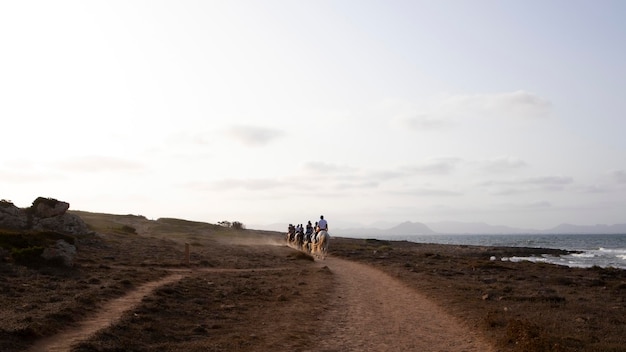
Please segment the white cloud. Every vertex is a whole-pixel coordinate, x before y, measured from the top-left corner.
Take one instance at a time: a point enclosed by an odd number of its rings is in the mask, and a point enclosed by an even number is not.
[[[305,173],[351,173],[357,171],[357,169],[353,167],[346,165],[342,165],[330,163],[316,161],[312,161],[304,164],[302,167]]]
[[[520,90],[520,91],[489,94],[457,95],[448,96],[442,100],[436,110],[439,113],[450,116],[503,117],[528,118],[546,117],[551,113],[552,107],[551,102],[535,94]]]
[[[402,116],[396,117],[400,125],[413,130],[434,130],[441,129],[445,127],[449,124],[448,120],[436,115],[425,113],[416,113],[411,116]]]
[[[401,191],[393,191],[389,193],[397,195],[415,196],[419,196],[424,197],[429,196],[434,196],[436,197],[443,196],[447,197],[452,196],[460,196],[464,194],[457,191],[453,191],[445,189],[431,188],[428,187],[424,188],[417,188],[409,189]]]
[[[521,184],[525,184],[541,186],[559,186],[571,184],[573,181],[573,177],[561,176],[544,176],[540,177],[532,177],[520,180],[519,183]]]
[[[582,193],[597,194],[609,193],[615,190],[611,188],[603,185],[588,185],[590,186],[584,186],[579,188],[578,191]]]
[[[626,183],[626,171],[624,170],[617,170],[612,172],[612,175],[615,181],[621,184]]]
[[[261,178],[257,179],[225,179],[214,182],[210,185],[213,190],[221,190],[242,189],[250,191],[259,191],[271,189],[284,188],[291,185],[290,184],[280,180],[274,179],[266,179]]]
[[[480,183],[480,185],[489,189],[491,194],[496,195],[508,195],[517,194],[534,191],[561,191],[568,185],[573,184],[573,178],[565,176],[541,176],[539,177],[532,177],[507,180],[491,180]]]
[[[461,158],[451,157],[440,157],[436,158],[432,158],[423,163],[419,164],[412,165],[406,166],[402,169],[405,171],[412,174],[422,174],[439,175],[450,174],[455,168],[462,160]]]
[[[138,171],[143,170],[144,166],[142,163],[117,157],[95,155],[93,156],[89,156],[75,157],[63,160],[54,165],[66,171],[77,172],[92,172],[94,173],[101,172]]]
[[[340,182],[335,185],[334,188],[339,190],[356,189],[364,189],[377,188],[379,185],[379,183],[375,181],[361,181],[359,182]]]
[[[0,170],[0,182],[7,184],[22,184],[40,182],[53,179],[62,179],[62,176],[56,175],[52,175],[49,173],[44,173],[32,171],[10,170]]]
[[[517,210],[536,210],[549,209],[554,207],[552,203],[548,201],[544,200],[539,200],[535,201],[514,203],[499,204],[498,206],[502,209]]]
[[[228,131],[228,135],[232,138],[247,146],[264,146],[283,136],[284,132],[277,129],[256,126],[242,125],[235,126],[232,126]]]
[[[494,173],[498,173],[521,169],[527,166],[526,162],[520,159],[511,157],[498,157],[489,160],[485,160],[477,162],[478,166],[483,170],[487,172]]]
[[[548,117],[552,112],[552,103],[548,100],[533,93],[520,90],[517,91],[497,93],[444,95],[420,102],[412,102],[407,100],[387,99],[377,107],[383,116],[392,116],[392,122],[403,128],[422,131],[446,129],[455,125],[457,119],[497,118],[513,118],[520,119]]]

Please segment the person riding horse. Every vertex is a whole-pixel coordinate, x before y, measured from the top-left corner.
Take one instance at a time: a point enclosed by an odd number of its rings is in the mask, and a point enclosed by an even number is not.
[[[290,224],[289,224],[288,228],[287,237],[287,241],[289,242],[293,242],[295,238],[296,229],[294,225]]]

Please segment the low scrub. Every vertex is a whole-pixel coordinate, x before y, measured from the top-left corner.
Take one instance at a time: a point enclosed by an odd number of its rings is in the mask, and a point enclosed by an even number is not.
[[[56,241],[61,239],[71,244],[75,244],[75,238],[71,236],[52,231],[39,231],[35,232],[31,231],[25,232],[0,230],[0,247],[6,250],[10,253],[12,259],[15,263],[33,268],[37,268],[43,265],[61,265],[62,261],[50,260],[44,260],[41,256],[45,248],[53,245]]]

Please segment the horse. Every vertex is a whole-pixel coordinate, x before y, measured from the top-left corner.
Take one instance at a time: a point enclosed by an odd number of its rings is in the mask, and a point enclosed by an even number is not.
[[[304,234],[301,232],[296,232],[294,241],[295,243],[296,249],[301,250],[302,250],[303,245],[304,241]]]
[[[312,248],[311,252],[317,256],[318,258],[325,259],[326,255],[327,255],[330,236],[327,231],[323,230],[318,232],[316,236],[316,240],[312,244]]]

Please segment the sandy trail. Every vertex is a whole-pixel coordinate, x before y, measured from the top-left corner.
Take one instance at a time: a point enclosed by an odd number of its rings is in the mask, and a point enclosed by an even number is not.
[[[180,280],[184,277],[196,272],[247,272],[262,271],[285,270],[289,268],[268,268],[246,269],[218,268],[213,268],[209,269],[168,269],[172,274],[160,280],[149,282],[142,285],[123,296],[107,303],[98,310],[93,316],[89,317],[82,321],[77,326],[61,332],[55,335],[39,340],[26,351],[31,352],[67,352],[71,350],[71,347],[79,342],[87,339],[98,331],[111,325],[121,318],[124,313],[138,305],[142,299],[160,287]]]
[[[159,287],[179,280],[183,278],[184,274],[172,274],[160,280],[146,283],[126,295],[111,301],[104,305],[97,313],[81,322],[77,327],[43,339],[39,341],[30,348],[27,352],[39,352],[43,351],[52,352],[70,351],[72,345],[87,338],[95,333],[99,330],[108,326],[118,320],[124,312],[130,309],[136,305],[147,295]]]
[[[323,316],[318,317],[319,329],[312,333],[316,335],[317,344],[312,351],[332,352],[361,351],[418,351],[422,352],[439,351],[453,352],[494,351],[481,338],[423,296],[386,274],[369,266],[335,258],[329,258],[317,263],[321,266],[328,266],[337,281],[332,303],[328,301],[328,309]],[[87,318],[77,326],[50,337],[40,340],[27,351],[32,352],[46,351],[51,352],[69,352],[73,345],[88,338],[100,330],[114,323],[127,311],[139,304],[143,298],[161,286],[176,282],[196,271],[227,272],[278,270],[286,270],[284,268],[230,269],[213,268],[197,270],[173,270],[172,274],[160,280],[146,283],[124,296],[109,302],[91,317]]]
[[[320,265],[327,265],[336,278],[337,284],[335,296],[329,306],[326,316],[320,317],[323,330],[329,330],[329,336],[320,336],[317,350],[326,352],[335,351],[447,351],[474,351],[478,352],[493,351],[480,337],[426,298],[383,272],[369,266],[335,258],[328,258]]]

